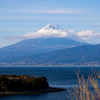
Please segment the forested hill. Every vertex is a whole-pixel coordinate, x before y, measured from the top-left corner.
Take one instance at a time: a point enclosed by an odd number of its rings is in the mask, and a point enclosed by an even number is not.
[[[66,64],[70,64],[74,63],[78,64],[87,63],[100,63],[100,43],[99,45],[95,45],[81,46],[71,48],[58,50],[46,53],[38,54],[27,56],[25,56],[13,59],[3,60],[0,62],[5,63],[6,63],[14,65],[55,65]]]

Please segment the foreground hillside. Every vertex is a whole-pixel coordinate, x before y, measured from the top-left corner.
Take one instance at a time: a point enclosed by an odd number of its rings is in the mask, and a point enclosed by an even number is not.
[[[15,76],[17,75],[0,75],[0,92],[15,91],[21,91],[30,90],[45,89],[49,87],[47,80],[45,77],[39,77],[41,78],[37,77],[25,75],[20,76],[22,75]]]
[[[87,64],[85,65],[92,64],[99,64],[100,62],[100,43],[99,45],[95,45],[81,46],[71,48],[58,50],[46,53],[41,54],[37,54],[33,55],[20,57],[11,59],[8,59],[0,61],[1,63],[5,63],[2,65],[12,65],[10,66],[17,65],[22,65],[20,66],[27,65],[40,65],[40,66],[44,65],[42,66],[47,65],[71,65],[69,64],[74,65],[78,65]]]
[[[65,91],[65,89],[59,88],[49,87],[49,85],[46,78],[44,77],[37,77],[25,75],[0,75],[0,95],[20,95],[18,94],[22,95],[25,94],[23,95],[34,94],[38,94],[43,93],[54,92]]]

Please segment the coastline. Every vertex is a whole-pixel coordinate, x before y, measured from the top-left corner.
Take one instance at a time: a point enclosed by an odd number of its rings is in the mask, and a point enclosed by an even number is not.
[[[3,95],[34,95],[44,93],[56,92],[65,91],[66,89],[59,88],[49,87],[49,88],[37,90],[31,91],[26,91],[12,92],[0,92],[1,97]]]
[[[96,65],[85,66],[87,65],[77,65],[79,66],[75,65],[71,65],[67,66],[61,65],[62,66],[58,65],[54,65],[50,66],[49,65],[45,66],[37,66],[39,65],[35,66],[25,65],[26,66],[22,65],[15,65],[17,66],[13,65],[9,66],[10,65],[4,66],[0,65],[0,67],[100,67],[100,65],[96,66]]]

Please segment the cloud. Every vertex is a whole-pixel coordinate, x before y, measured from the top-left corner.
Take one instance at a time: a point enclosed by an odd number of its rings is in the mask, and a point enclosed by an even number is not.
[[[76,9],[60,9],[56,10],[50,10],[44,11],[40,11],[40,13],[44,13],[57,14],[79,14],[86,13],[81,11],[80,11]]]
[[[100,33],[98,33],[92,30],[89,30],[85,31],[81,31],[77,33],[76,34],[76,35],[85,40],[88,40],[96,38],[100,38]]]
[[[77,41],[84,42],[92,43],[95,41],[92,42],[92,40],[100,39],[100,33],[98,32],[96,32],[92,30],[86,30],[75,33],[74,32],[73,30],[65,30],[59,27],[60,26],[53,25],[53,28],[52,25],[47,25],[47,26],[38,31],[34,33],[27,33],[23,35],[13,36],[7,36],[6,39],[28,39],[43,38],[49,38],[56,37],[54,38],[59,37],[63,38],[72,39]]]
[[[7,36],[6,39],[30,39],[39,38],[43,38],[56,37],[71,37],[71,36],[73,32],[73,30],[65,31],[67,30],[58,29],[60,30],[54,29],[56,30],[52,29],[47,30],[49,29],[45,30],[44,28],[35,33],[28,33],[23,35],[13,36]]]
[[[9,9],[4,11],[0,10],[0,13],[3,14],[47,14],[45,13],[50,14],[78,14],[87,13],[80,9],[59,9],[55,8],[53,9],[46,9],[48,10],[40,9],[41,10],[27,9],[22,10],[20,9]]]

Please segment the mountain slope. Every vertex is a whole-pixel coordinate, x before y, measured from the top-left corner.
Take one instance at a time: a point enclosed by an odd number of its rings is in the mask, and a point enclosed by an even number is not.
[[[29,34],[25,34],[25,39],[15,44],[1,48],[0,49],[0,59],[4,59],[16,57],[28,55],[40,53],[45,53],[50,51],[57,50],[61,49],[74,47],[76,46],[87,45],[84,40],[84,43],[82,43],[78,42],[79,38],[71,34],[72,33],[63,29],[57,25],[48,24],[48,25],[41,29],[35,33],[31,34],[31,37]],[[81,41],[83,41],[82,39]]]
[[[54,51],[46,53],[41,54],[37,54],[33,55],[20,57],[18,58],[12,59],[1,61],[0,62],[4,63],[5,62],[9,64],[16,65],[58,65],[63,64],[61,65],[76,63],[76,64],[91,63],[100,63],[100,43],[99,45],[95,45],[81,46],[71,48],[59,50]]]
[[[4,59],[8,58],[21,56],[28,55],[32,54],[43,53],[55,50],[67,48],[74,47],[72,46],[86,45],[85,43],[80,43],[73,40],[69,40],[65,38],[43,38],[41,39],[32,39],[24,40],[18,43],[5,47],[0,49],[0,59]]]

